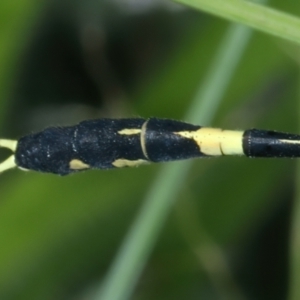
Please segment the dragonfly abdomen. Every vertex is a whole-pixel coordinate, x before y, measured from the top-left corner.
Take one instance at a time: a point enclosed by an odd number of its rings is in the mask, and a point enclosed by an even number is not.
[[[254,129],[244,131],[243,142],[243,147],[245,155],[249,157],[300,157],[300,135],[285,133],[274,131],[270,131]]]
[[[63,127],[50,127],[40,132],[24,136],[17,141],[0,139],[0,147],[10,148],[15,153],[0,165],[0,172],[16,166],[22,169],[64,175],[88,169],[104,169],[136,166],[150,162],[163,162],[200,157],[211,157],[225,155],[245,155],[249,157],[300,157],[300,135],[253,129],[244,131],[235,131],[203,127],[169,119],[152,118],[148,119],[138,118],[130,119],[109,119],[87,120],[73,126]]]

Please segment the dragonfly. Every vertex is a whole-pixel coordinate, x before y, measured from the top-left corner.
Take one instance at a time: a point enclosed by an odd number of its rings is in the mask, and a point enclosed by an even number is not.
[[[17,140],[0,139],[0,147],[7,148],[14,153],[0,164],[0,172],[16,167],[22,170],[30,170],[61,175],[66,175],[90,169],[106,169],[137,166],[153,162],[166,162],[201,157],[213,157],[227,155],[235,155],[253,158],[260,157],[300,157],[300,135],[267,130],[251,129],[243,131],[226,130],[218,128],[204,127],[170,119],[151,118],[147,119],[141,118],[135,118],[113,119],[104,118],[93,120],[85,120],[76,125],[63,127],[49,127],[39,132],[26,135]]]

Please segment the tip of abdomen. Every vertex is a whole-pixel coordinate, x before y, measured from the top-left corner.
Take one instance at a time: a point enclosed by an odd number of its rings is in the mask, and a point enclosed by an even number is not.
[[[300,135],[279,132],[273,131],[268,131],[262,130],[253,129],[245,131],[243,138],[243,146],[245,154],[250,157],[300,157]]]

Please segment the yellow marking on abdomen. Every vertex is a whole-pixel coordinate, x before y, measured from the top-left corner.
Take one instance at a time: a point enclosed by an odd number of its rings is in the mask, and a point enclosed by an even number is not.
[[[125,135],[133,135],[141,133],[141,129],[123,129],[119,131],[118,130],[118,134]]]
[[[135,160],[120,159],[116,159],[112,164],[114,166],[119,168],[124,167],[133,167],[138,166],[142,164],[146,164],[149,162],[146,160],[141,159]]]
[[[87,164],[86,164],[82,161],[78,159],[74,159],[70,161],[69,164],[70,169],[76,170],[80,170],[89,168],[91,167]]]
[[[148,160],[149,158],[146,147],[146,136],[147,124],[149,120],[148,120],[144,122],[141,129],[141,133],[140,137],[141,147],[144,155]]]
[[[298,140],[292,140],[282,139],[277,140],[283,143],[292,144],[300,144],[300,141]]]
[[[244,154],[242,142],[244,131],[235,131],[225,130],[213,128],[204,128],[199,129],[195,131],[189,131],[175,132],[183,137],[187,138],[192,139],[197,143],[201,152],[206,155],[216,156],[221,155],[242,155]]]

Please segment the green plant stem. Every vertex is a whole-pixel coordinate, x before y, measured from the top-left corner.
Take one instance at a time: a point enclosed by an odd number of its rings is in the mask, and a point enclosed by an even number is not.
[[[164,165],[146,196],[145,202],[141,210],[131,228],[101,288],[97,293],[95,299],[110,300],[120,300],[129,298],[144,267],[162,227],[172,207],[183,184],[191,166],[191,161],[185,161]],[[220,46],[210,70],[208,74],[191,105],[186,117],[188,121],[199,123],[203,122],[206,124],[212,121],[212,119],[220,103],[225,90],[243,53],[251,35],[251,31],[249,28],[236,25],[231,25]]]
[[[300,19],[294,16],[249,1],[235,0],[172,0],[174,1],[196,9],[204,11],[231,21],[240,23],[251,27],[261,31],[293,42],[300,43]]]

